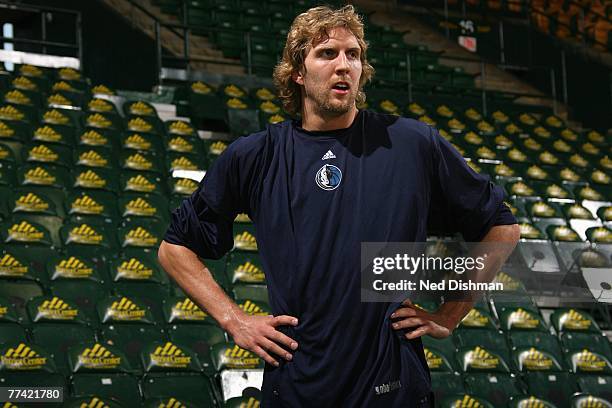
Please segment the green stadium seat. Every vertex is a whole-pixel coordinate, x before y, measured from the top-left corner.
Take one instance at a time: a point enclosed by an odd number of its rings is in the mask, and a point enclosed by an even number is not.
[[[201,372],[202,368],[201,364],[195,353],[188,347],[183,344],[169,341],[150,341],[148,345],[141,351],[141,359],[145,372]]]
[[[155,219],[164,222],[168,222],[168,218],[169,212],[167,199],[154,195],[149,195],[129,193],[125,193],[118,201],[119,212],[122,217],[137,220]]]
[[[186,324],[209,325],[216,325],[216,323],[212,317],[202,310],[192,300],[185,296],[181,296],[177,297],[173,297],[165,298],[162,305],[165,322],[169,324],[176,324],[181,325]]]
[[[104,374],[76,374],[72,377],[70,383],[72,397],[83,397],[94,394],[105,399],[113,399],[121,402],[126,406],[132,406],[130,407],[140,406],[142,399],[140,393],[138,378],[129,374],[113,374],[108,373]]]
[[[72,300],[79,307],[83,309],[84,313],[93,318],[97,317],[96,312],[96,305],[98,301],[109,295],[102,284],[94,281],[90,281],[82,279],[61,279],[53,282],[49,289],[51,294],[60,298]]]
[[[90,128],[106,130],[123,130],[123,120],[119,116],[109,113],[91,112],[84,116],[82,126]]]
[[[574,395],[571,400],[571,408],[579,408],[602,407],[607,408],[612,406],[612,402],[598,396],[593,395],[586,393],[581,393],[577,395]]]
[[[224,343],[216,344],[211,347],[211,355],[215,370],[220,373],[223,370],[229,370],[236,369],[238,370],[263,368],[265,362],[258,356],[251,352],[241,348],[237,344],[231,343]]]
[[[500,313],[501,328],[506,331],[525,330],[534,330],[547,332],[548,328],[540,315],[532,310],[526,310],[520,307],[515,308],[504,308]]]
[[[457,329],[454,333],[455,340],[458,347],[475,347],[480,346],[500,351],[506,351],[508,347],[502,332],[497,330],[477,329]]]
[[[35,371],[51,373],[57,372],[57,368],[53,356],[44,348],[40,345],[29,342],[16,341],[2,343],[0,346],[0,354],[2,357],[2,371]]]
[[[100,339],[106,344],[112,345],[122,350],[129,363],[134,370],[142,371],[142,366],[141,353],[148,347],[151,342],[165,342],[167,337],[162,328],[150,325],[138,324],[133,322],[128,324],[122,323],[107,325],[103,326],[100,331]]]
[[[14,217],[3,224],[1,234],[3,242],[8,244],[23,245],[40,245],[50,247],[55,243],[49,229],[39,223],[32,220],[34,216],[26,216],[20,215]]]
[[[232,284],[242,283],[253,284],[265,284],[265,275],[258,254],[252,253],[236,252],[231,254],[231,259],[227,267],[227,275]]]
[[[90,321],[90,318],[78,306],[68,299],[63,299],[56,296],[43,296],[34,298],[28,301],[27,308],[30,321],[37,324],[42,322],[53,323],[67,323],[87,325]]]
[[[600,333],[600,329],[594,319],[586,312],[574,309],[559,308],[555,310],[551,316],[551,322],[557,333],[568,332],[568,331],[575,332],[575,331],[579,332]]]
[[[566,358],[572,372],[577,374],[600,375],[612,375],[612,364],[609,359],[605,356],[589,349],[587,345],[585,345],[579,349],[571,350],[565,353]]]
[[[599,396],[609,401],[612,401],[612,376],[604,376],[582,375],[577,377],[577,381],[581,391],[586,393]]]
[[[19,167],[17,171],[17,176],[18,184],[22,186],[36,186],[57,188],[62,189],[68,186],[69,174],[68,170],[59,166],[36,164],[26,164]],[[16,185],[13,182],[12,185]]]
[[[507,375],[495,373],[479,373],[466,375],[464,379],[467,390],[470,394],[484,399],[498,406],[505,404],[509,401],[511,397],[517,396],[524,393],[519,381],[512,375]]]
[[[216,402],[215,394],[213,387],[209,378],[200,374],[184,374],[148,373],[143,378],[141,382],[142,391],[144,396],[147,400],[159,398],[173,398],[193,404],[200,407],[210,407],[215,406]]]
[[[116,107],[112,102],[106,99],[100,98],[92,98],[87,102],[86,109],[88,112],[99,113],[114,115],[118,115]]]
[[[251,285],[241,284],[233,287],[232,292],[234,299],[250,299],[256,302],[260,302],[269,303],[268,292],[267,287],[262,285]]]
[[[130,132],[147,133],[159,135],[163,135],[164,131],[162,123],[158,117],[148,116],[135,116],[131,115],[126,117],[126,131]]]
[[[565,406],[574,393],[578,391],[578,387],[575,379],[573,375],[565,372],[557,373],[530,372],[525,374],[523,378],[528,388],[530,394],[549,401],[559,407]]]
[[[168,282],[168,277],[158,264],[155,254],[139,251],[139,253],[134,253],[129,256],[123,255],[111,262],[110,269],[110,276],[112,281],[117,282],[123,281],[128,282],[137,282],[135,283],[146,282],[166,285]]]
[[[558,372],[565,371],[565,367],[556,350],[549,350],[543,347],[535,346],[530,346],[526,347],[519,347],[513,351],[514,362],[519,372],[526,372],[530,371],[539,372]]]
[[[69,367],[73,373],[132,373],[138,372],[129,363],[125,355],[119,348],[107,343],[95,342],[84,342],[70,348],[67,355]]]
[[[122,171],[120,178],[120,183],[119,188],[122,193],[147,193],[152,194],[165,195],[164,183],[161,178],[153,173],[133,171]]]
[[[522,395],[520,396],[516,396],[511,398],[509,402],[509,408],[537,407],[542,408],[557,408],[555,405],[548,401],[540,398],[538,398],[532,395]]]
[[[112,296],[98,301],[97,306],[98,316],[101,323],[106,324],[120,324],[124,323],[143,324],[148,324],[153,325],[156,321],[155,317],[149,307],[145,304],[143,300],[133,296]]]
[[[215,372],[211,358],[210,349],[213,345],[224,343],[228,340],[222,328],[209,324],[198,325],[190,324],[177,324],[169,327],[168,332],[171,341],[184,345],[195,352],[202,366],[203,371],[212,376]]]
[[[88,221],[99,224],[103,223],[107,220],[114,221],[118,219],[118,214],[116,204],[116,197],[112,193],[105,191],[86,190],[82,191],[77,190],[68,194],[65,204],[65,212],[69,215],[73,222],[78,222],[77,218],[81,220]]]
[[[473,307],[467,314],[458,325],[458,328],[465,329],[485,329],[496,330],[497,326],[495,321],[491,314],[487,310],[482,307]]]
[[[119,160],[122,170],[133,170],[138,171],[151,172],[160,174],[164,173],[160,158],[151,151],[150,152],[125,150],[120,155]]]
[[[154,398],[145,400],[142,406],[145,408],[196,408],[195,405],[184,400],[171,397],[166,397],[164,398]]]
[[[136,101],[128,101],[124,102],[122,109],[126,116],[130,115],[137,116],[154,117],[158,117],[157,112],[154,106],[147,102],[142,100],[138,100]]]
[[[468,373],[480,372],[489,373],[510,373],[510,368],[507,350],[501,349],[495,349],[478,346],[472,347],[460,347],[457,354],[457,361],[462,371]]]
[[[35,214],[64,217],[63,200],[64,200],[63,193],[55,194],[41,190],[43,189],[28,187],[30,188],[17,188],[10,193],[9,206],[9,211],[14,214],[18,213],[25,214]]]
[[[585,232],[588,240],[593,243],[598,243],[607,244],[612,243],[612,230],[607,227],[590,227]]]
[[[462,394],[466,392],[462,377],[462,376],[457,373],[437,372],[433,371],[430,373],[432,382],[432,390],[435,396],[435,401],[440,401],[451,395]]]
[[[243,396],[239,397],[235,397],[231,398],[225,401],[224,408],[256,408],[260,406],[261,402],[261,397],[253,396]]]
[[[20,325],[16,323],[10,323],[2,322],[0,325],[0,344],[7,343],[18,343],[27,341],[27,337],[26,330]]]
[[[61,323],[40,323],[32,326],[31,332],[33,342],[44,347],[47,350],[54,355],[58,370],[65,375],[69,375],[71,371],[68,364],[67,355],[69,349],[83,342],[91,342],[95,341],[95,333],[93,329],[89,327],[81,325]]]
[[[79,146],[74,151],[74,165],[78,166],[100,168],[112,170],[116,167],[110,150],[106,148],[87,146]]]
[[[571,332],[563,332],[560,337],[561,343],[565,351],[580,349],[582,347],[586,347],[590,350],[594,351],[612,360],[612,348],[607,337],[600,334],[593,333]]]
[[[134,150],[151,153],[160,152],[163,150],[163,145],[160,136],[149,133],[127,132],[122,134],[119,138],[121,148],[127,151]],[[139,163],[136,162],[131,165],[135,166]],[[134,152],[129,152],[129,155],[136,153]]]
[[[148,221],[142,221],[132,221],[123,223],[117,230],[117,237],[120,247],[125,248],[129,247],[134,248],[157,248],[160,244],[166,230],[166,224],[154,220]]]
[[[79,248],[84,254],[88,255],[108,250],[112,250],[117,246],[113,236],[109,234],[108,229],[104,226],[88,222],[69,222],[64,224],[60,231],[62,241],[67,248],[72,247]]]
[[[111,150],[115,149],[118,144],[116,133],[112,131],[107,131],[100,129],[87,128],[77,133],[75,142],[77,146],[87,146],[107,149]]]
[[[73,170],[72,187],[80,189],[90,190],[105,191],[116,193],[118,190],[118,175],[113,171],[105,169],[85,167],[79,166]]]

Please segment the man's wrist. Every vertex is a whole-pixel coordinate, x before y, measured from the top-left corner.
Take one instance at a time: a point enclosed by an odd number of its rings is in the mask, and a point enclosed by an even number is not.
[[[224,314],[222,318],[218,320],[218,322],[222,329],[228,333],[233,336],[233,334],[237,329],[240,325],[240,321],[245,315],[243,311],[240,308],[236,307],[228,313]]]

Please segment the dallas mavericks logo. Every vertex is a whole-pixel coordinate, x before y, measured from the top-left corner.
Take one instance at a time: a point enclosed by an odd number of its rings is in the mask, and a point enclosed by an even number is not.
[[[340,185],[342,177],[342,173],[340,169],[334,165],[326,164],[318,170],[315,179],[318,186],[324,190],[334,190]]]

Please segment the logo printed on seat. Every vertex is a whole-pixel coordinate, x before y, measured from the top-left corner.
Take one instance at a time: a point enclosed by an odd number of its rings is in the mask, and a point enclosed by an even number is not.
[[[147,267],[136,258],[131,258],[130,260],[124,261],[118,266],[117,271],[117,278],[136,279],[147,279],[151,277],[153,273],[152,269]]]
[[[205,320],[209,315],[205,312],[189,298],[185,298],[183,301],[179,301],[172,307],[170,321],[173,321],[177,319],[186,320]]]
[[[15,202],[15,206],[14,211],[24,211],[33,212],[44,211],[49,208],[49,203],[48,203],[35,194],[30,192],[25,195],[20,196]]]
[[[47,358],[42,356],[24,343],[20,343],[17,347],[8,349],[0,358],[2,365],[11,370],[34,370],[42,368],[47,362]]]
[[[59,263],[55,265],[53,279],[60,277],[65,278],[87,278],[93,274],[93,269],[87,265],[82,261],[76,257],[71,256],[67,259],[62,259]]]
[[[154,191],[156,187],[155,184],[151,183],[148,179],[141,175],[137,175],[130,178],[126,183],[126,189],[129,190],[143,192],[150,192]]]
[[[121,364],[121,357],[116,356],[110,351],[97,342],[93,347],[85,349],[78,357],[78,365],[86,368],[99,369],[110,369],[115,368]]]
[[[0,260],[0,276],[15,276],[17,277],[25,275],[28,271],[28,267],[24,265],[19,261],[11,255],[7,253]]]
[[[93,199],[87,195],[82,196],[77,198],[71,203],[71,213],[76,212],[86,214],[101,214],[104,210],[104,206],[98,203]]]
[[[158,346],[153,353],[150,354],[151,363],[162,367],[179,368],[186,368],[191,362],[191,357],[185,354],[185,352],[171,342],[167,342],[164,346]]]

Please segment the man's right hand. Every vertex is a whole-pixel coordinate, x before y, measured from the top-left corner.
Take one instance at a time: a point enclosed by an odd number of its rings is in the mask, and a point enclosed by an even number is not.
[[[227,324],[225,328],[232,337],[238,346],[253,352],[262,358],[268,363],[274,366],[279,366],[278,361],[269,354],[274,354],[290,362],[293,356],[279,345],[280,343],[289,349],[294,350],[298,349],[298,343],[294,340],[277,330],[277,326],[287,325],[296,326],[298,323],[298,319],[294,317],[285,315],[275,316],[270,315],[266,316],[257,316],[241,314]]]

